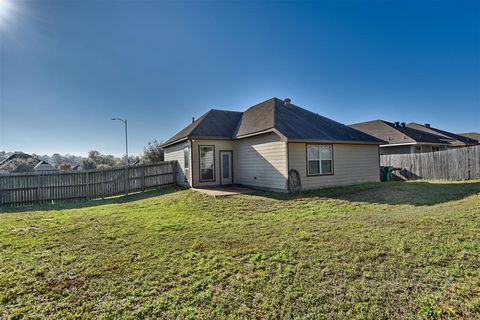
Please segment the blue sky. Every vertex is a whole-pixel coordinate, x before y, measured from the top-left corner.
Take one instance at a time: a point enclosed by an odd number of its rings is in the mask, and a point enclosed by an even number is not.
[[[135,154],[141,153],[145,144],[152,139],[165,140],[210,108],[241,110],[274,96],[281,98],[290,97],[293,103],[346,124],[374,119],[425,123],[455,132],[480,130],[480,2],[322,2],[318,3],[268,2],[223,2],[97,1],[22,1],[0,0],[6,3],[0,9],[0,62],[0,149],[50,154],[55,152],[81,154],[93,149],[118,155],[123,153],[122,123],[110,121],[113,116],[129,118],[130,150]]]

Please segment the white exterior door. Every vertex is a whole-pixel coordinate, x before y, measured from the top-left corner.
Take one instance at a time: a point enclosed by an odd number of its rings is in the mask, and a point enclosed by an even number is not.
[[[232,151],[220,151],[220,181],[221,185],[228,185],[233,183],[233,179],[232,160]]]

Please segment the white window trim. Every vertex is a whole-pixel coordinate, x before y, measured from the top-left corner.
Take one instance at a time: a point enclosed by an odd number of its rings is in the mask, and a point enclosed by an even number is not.
[[[306,170],[307,176],[318,176],[333,175],[334,173],[334,154],[333,145],[331,144],[306,144]],[[320,147],[322,147],[323,146],[329,146],[331,149],[331,155],[330,159],[323,159],[321,155]],[[318,159],[309,159],[308,148],[312,146],[314,146],[318,147]],[[319,173],[310,173],[309,170],[309,161],[318,161],[319,163]],[[331,172],[323,173],[322,172],[322,168],[321,161],[323,160],[327,160],[331,161]]]

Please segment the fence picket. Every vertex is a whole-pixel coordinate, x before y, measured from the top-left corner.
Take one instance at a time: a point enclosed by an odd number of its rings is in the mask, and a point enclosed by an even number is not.
[[[125,176],[125,168],[114,168],[98,170],[91,170],[76,172],[33,173],[9,174],[0,174],[0,206],[25,205],[36,203],[45,203],[55,201],[90,199],[102,198],[124,194],[126,186],[129,192],[143,191],[147,189],[168,187],[176,185],[176,161],[168,161],[159,163],[130,166]]]
[[[409,180],[423,179],[432,180],[459,180],[480,179],[480,144],[479,146],[451,149],[443,151],[413,154],[400,154],[380,155],[380,162],[381,166],[392,166],[400,171],[400,175]]]

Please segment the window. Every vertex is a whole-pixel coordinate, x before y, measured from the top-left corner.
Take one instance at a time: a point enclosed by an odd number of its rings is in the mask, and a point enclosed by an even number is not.
[[[185,146],[183,150],[184,152],[184,167],[185,169],[189,169],[190,161],[190,154],[189,147],[187,146]]]
[[[223,154],[222,157],[222,178],[225,179],[229,179],[230,177],[230,159],[228,154]]]
[[[432,151],[435,152],[440,151],[440,146],[432,146]]]
[[[312,175],[333,174],[333,150],[332,145],[307,145],[307,175]]]
[[[200,162],[200,181],[214,181],[215,179],[214,168],[214,146],[199,146],[200,152],[199,160]]]
[[[414,152],[417,153],[422,153],[422,147],[420,146],[415,146]]]

